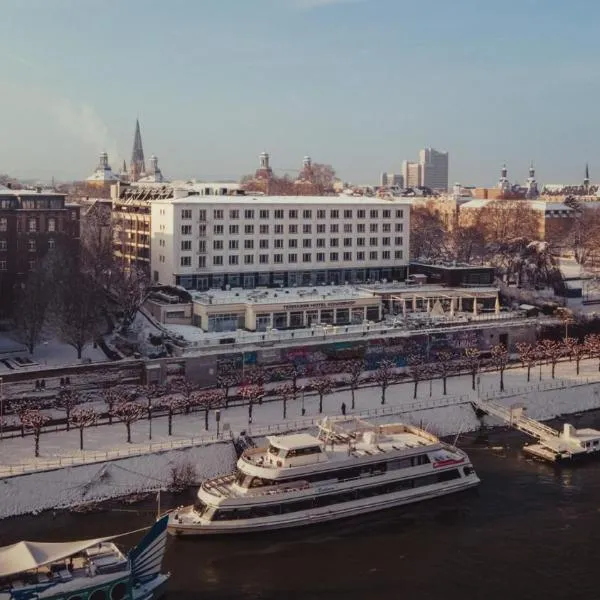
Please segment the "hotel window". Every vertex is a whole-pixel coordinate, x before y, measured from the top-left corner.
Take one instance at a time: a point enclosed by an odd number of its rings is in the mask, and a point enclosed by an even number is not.
[[[339,239],[337,238],[331,238],[330,241],[330,247],[338,247],[339,245]]]
[[[366,212],[364,209],[361,209],[357,210],[357,218],[360,219],[364,219],[366,216]]]
[[[259,257],[259,263],[262,264],[268,264],[269,260],[269,255],[267,254],[260,254]]]
[[[326,211],[322,209],[318,209],[320,210],[317,210],[317,219],[325,219],[326,217]]]
[[[397,246],[402,246],[402,242],[404,241],[401,236],[399,236],[394,238],[394,244]]]
[[[223,257],[219,255],[215,256],[213,256],[213,265],[215,265],[219,266],[223,265]]]
[[[214,240],[213,243],[213,250],[222,250],[224,246],[223,245],[223,240]]]
[[[274,242],[274,248],[278,249],[282,249],[284,246],[284,240],[282,239],[275,239]],[[268,247],[268,244],[267,246],[264,247]]]
[[[200,210],[199,211],[199,221],[206,221],[207,216],[207,212],[206,209],[202,209]]]
[[[245,209],[244,212],[244,218],[248,220],[253,219],[254,219],[254,210],[250,209]]]
[[[182,209],[181,212],[181,219],[191,219],[192,217],[192,210],[190,209]]]
[[[305,238],[307,239],[303,239],[303,248],[311,248],[312,246],[312,239],[310,238]]]
[[[190,225],[182,225],[181,228],[181,234],[184,235],[191,235],[192,233],[192,226]]]
[[[185,240],[181,241],[181,250],[184,251],[191,251],[192,249],[192,241],[190,240]]]
[[[0,271],[6,271],[7,269],[7,261],[0,261]]]
[[[206,234],[207,228],[206,224],[201,224],[200,226],[199,224],[198,232],[199,236],[205,236]],[[222,227],[221,225],[220,227]]]
[[[56,231],[56,219],[54,218],[49,218],[47,224],[47,228],[48,232],[52,232]]]
[[[371,237],[369,241],[369,245],[372,246],[378,246],[378,238],[374,237]]]
[[[288,255],[288,263],[297,263],[297,254],[293,253],[289,254]]]
[[[338,219],[339,217],[339,210],[335,209],[332,209],[330,212],[330,218],[333,219]]]
[[[239,259],[238,255],[230,255],[228,258],[229,265],[238,265],[239,261]]]
[[[352,219],[353,217],[353,211],[351,210],[344,210],[344,218],[347,219]]]
[[[378,252],[376,251],[370,251],[369,254],[369,259],[372,260],[377,260],[378,258]]]
[[[5,240],[0,240],[0,250],[6,250],[7,248],[7,241]]]
[[[259,228],[259,233],[262,235],[268,235],[269,233],[269,225],[260,225]]]
[[[259,247],[262,249],[268,249],[269,247],[269,240],[265,239],[261,239],[260,241],[259,239]]]
[[[356,253],[356,257],[357,261],[364,261],[365,257],[365,253],[361,251],[360,251]]]
[[[183,267],[187,267],[191,266],[191,257],[189,256],[182,256],[180,259],[180,265]]]
[[[403,257],[403,251],[401,250],[396,250],[394,254],[395,259],[402,259]]]
[[[239,233],[239,226],[237,225],[229,225],[229,234],[234,235],[240,234]]]
[[[352,224],[344,224],[344,233],[352,233]]]
[[[317,224],[317,233],[326,233],[326,225],[324,224]]]
[[[233,209],[229,211],[229,218],[232,219],[239,219],[239,210],[235,209]]]
[[[298,217],[298,211],[294,209],[288,211],[288,218],[291,219],[297,219]]]
[[[344,238],[344,247],[351,247],[352,245],[352,238]]]
[[[360,237],[362,238],[357,238],[356,242],[357,244],[357,246],[365,246],[365,238],[364,238]]]
[[[306,219],[312,219],[312,210],[305,210],[307,209],[303,210],[303,218]]]
[[[28,221],[28,231],[31,232],[36,232],[37,230],[37,220],[34,218],[30,218]]]
[[[206,256],[199,256],[198,265],[199,268],[206,268]]]
[[[391,223],[385,223],[383,224],[382,225],[382,232],[386,233],[390,233],[391,231]]]
[[[295,224],[290,224],[288,227],[288,233],[291,234],[297,234],[298,230],[298,226]]]
[[[262,219],[269,219],[269,210],[265,210],[263,209],[259,211],[259,218]]]
[[[396,218],[403,218],[403,210],[396,210]]]
[[[370,232],[373,233],[377,233],[378,231],[378,224],[376,223],[371,223],[369,229]]]
[[[343,260],[346,261],[352,261],[352,252],[344,252],[343,255]]]
[[[370,217],[371,219],[375,219],[378,218],[378,210],[374,209],[376,210],[370,210]]]
[[[288,247],[291,248],[297,248],[297,239],[289,239],[288,242]]]
[[[404,231],[404,224],[402,223],[396,223],[396,225],[393,230],[399,233],[403,231]]]
[[[213,229],[213,233],[216,235],[222,235],[224,232],[224,226],[222,225],[214,225]]]
[[[254,225],[249,224],[251,225],[246,224],[244,228],[244,233],[248,235],[253,235],[254,233]]]
[[[245,240],[244,243],[244,248],[247,249],[253,249],[254,247],[254,240]]]
[[[330,233],[338,233],[339,231],[339,225],[335,224],[331,224],[330,227]]]
[[[339,258],[338,259],[339,255],[337,252],[331,252],[329,255],[329,260],[335,262],[337,262]]]
[[[244,264],[249,265],[254,263],[254,255],[250,254],[251,255],[245,255],[244,258]]]
[[[275,211],[274,209],[274,218],[277,219],[284,219],[284,210],[280,209],[276,209]]]
[[[390,246],[391,244],[391,238],[389,237],[383,237],[381,241],[383,247],[384,246]]]
[[[316,247],[319,248],[325,248],[326,246],[326,240],[323,238],[318,238],[316,241]]]
[[[278,225],[274,225],[274,234],[283,234],[284,232],[283,225],[281,224],[276,224]]]
[[[237,240],[229,240],[229,250],[237,250],[239,247],[239,241]]]
[[[206,240],[200,240],[199,242],[198,251],[201,252],[206,252]],[[163,244],[164,246],[164,243]]]
[[[34,240],[28,240],[28,251],[31,252],[35,252],[36,250],[36,241]]]
[[[213,219],[223,219],[224,215],[224,211],[221,209],[215,209],[213,212]]]
[[[382,259],[384,260],[388,260],[391,258],[389,249],[385,251],[382,251]]]
[[[273,257],[273,261],[275,264],[279,264],[283,263],[283,254],[274,254]]]
[[[382,211],[382,216],[384,219],[388,219],[391,218],[391,210],[387,209],[386,209]]]
[[[360,233],[365,233],[366,229],[366,228],[364,223],[361,223],[357,224],[357,232]]]
[[[312,262],[312,254],[310,253],[304,253],[303,256],[303,261],[304,263],[308,263]]]
[[[316,261],[319,262],[325,262],[325,253],[321,252],[318,252],[316,255]]]
[[[36,261],[34,260],[29,260],[28,263],[28,269],[29,271],[33,271],[34,270],[36,265]]]
[[[303,232],[304,234],[308,234],[312,233],[312,228],[311,224],[304,224],[303,227]]]

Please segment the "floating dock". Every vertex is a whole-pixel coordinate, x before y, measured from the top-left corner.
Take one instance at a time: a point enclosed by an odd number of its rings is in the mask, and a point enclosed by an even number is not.
[[[536,458],[551,462],[558,462],[578,460],[585,458],[600,457],[600,431],[591,428],[577,429],[572,425],[565,423],[561,432],[526,416],[524,407],[518,403],[508,407],[493,401],[477,399],[473,401],[474,407],[484,413],[499,418],[507,424],[537,440],[537,443],[524,445],[523,451]]]

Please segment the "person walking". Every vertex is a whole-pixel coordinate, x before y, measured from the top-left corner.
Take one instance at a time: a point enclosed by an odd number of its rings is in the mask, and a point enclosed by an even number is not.
[[[346,415],[346,406],[345,402],[342,402],[341,407],[341,411],[344,416]]]

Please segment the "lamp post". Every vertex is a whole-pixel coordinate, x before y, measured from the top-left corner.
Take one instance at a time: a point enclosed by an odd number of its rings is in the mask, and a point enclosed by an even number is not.
[[[221,417],[220,411],[218,408],[215,412],[215,417],[217,428],[217,438],[219,438],[220,432],[220,415]]]
[[[3,383],[3,378],[0,377],[0,440],[4,439],[3,438],[4,416],[4,406]]]
[[[302,416],[305,416],[305,407],[304,398],[305,390],[305,386],[302,386],[301,389],[302,394],[302,398],[301,403],[302,401],[301,408]]]

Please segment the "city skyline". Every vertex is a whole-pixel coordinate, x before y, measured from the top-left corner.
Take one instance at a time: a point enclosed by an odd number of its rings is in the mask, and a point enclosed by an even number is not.
[[[235,179],[255,171],[261,151],[268,151],[276,174],[300,169],[304,155],[333,166],[341,179],[355,183],[377,183],[381,171],[400,173],[403,160],[428,146],[449,151],[451,158],[449,184],[492,185],[502,164],[507,163],[512,180],[525,181],[532,160],[542,183],[576,183],[582,180],[586,162],[590,164],[592,181],[600,145],[594,99],[600,85],[596,67],[599,45],[593,27],[600,8],[580,0],[565,5],[558,1],[505,1],[501,14],[472,0],[460,0],[460,7],[436,0],[424,6],[386,0],[266,0],[186,3],[182,0],[162,4],[151,0],[132,0],[124,5],[108,0],[91,12],[88,0],[10,0],[4,4],[0,41],[0,61],[5,77],[0,106],[4,144],[0,147],[0,171],[22,178],[84,179],[93,169],[100,152],[107,151],[114,172],[130,157],[134,120],[139,117],[146,153],[158,156],[169,178]]]

